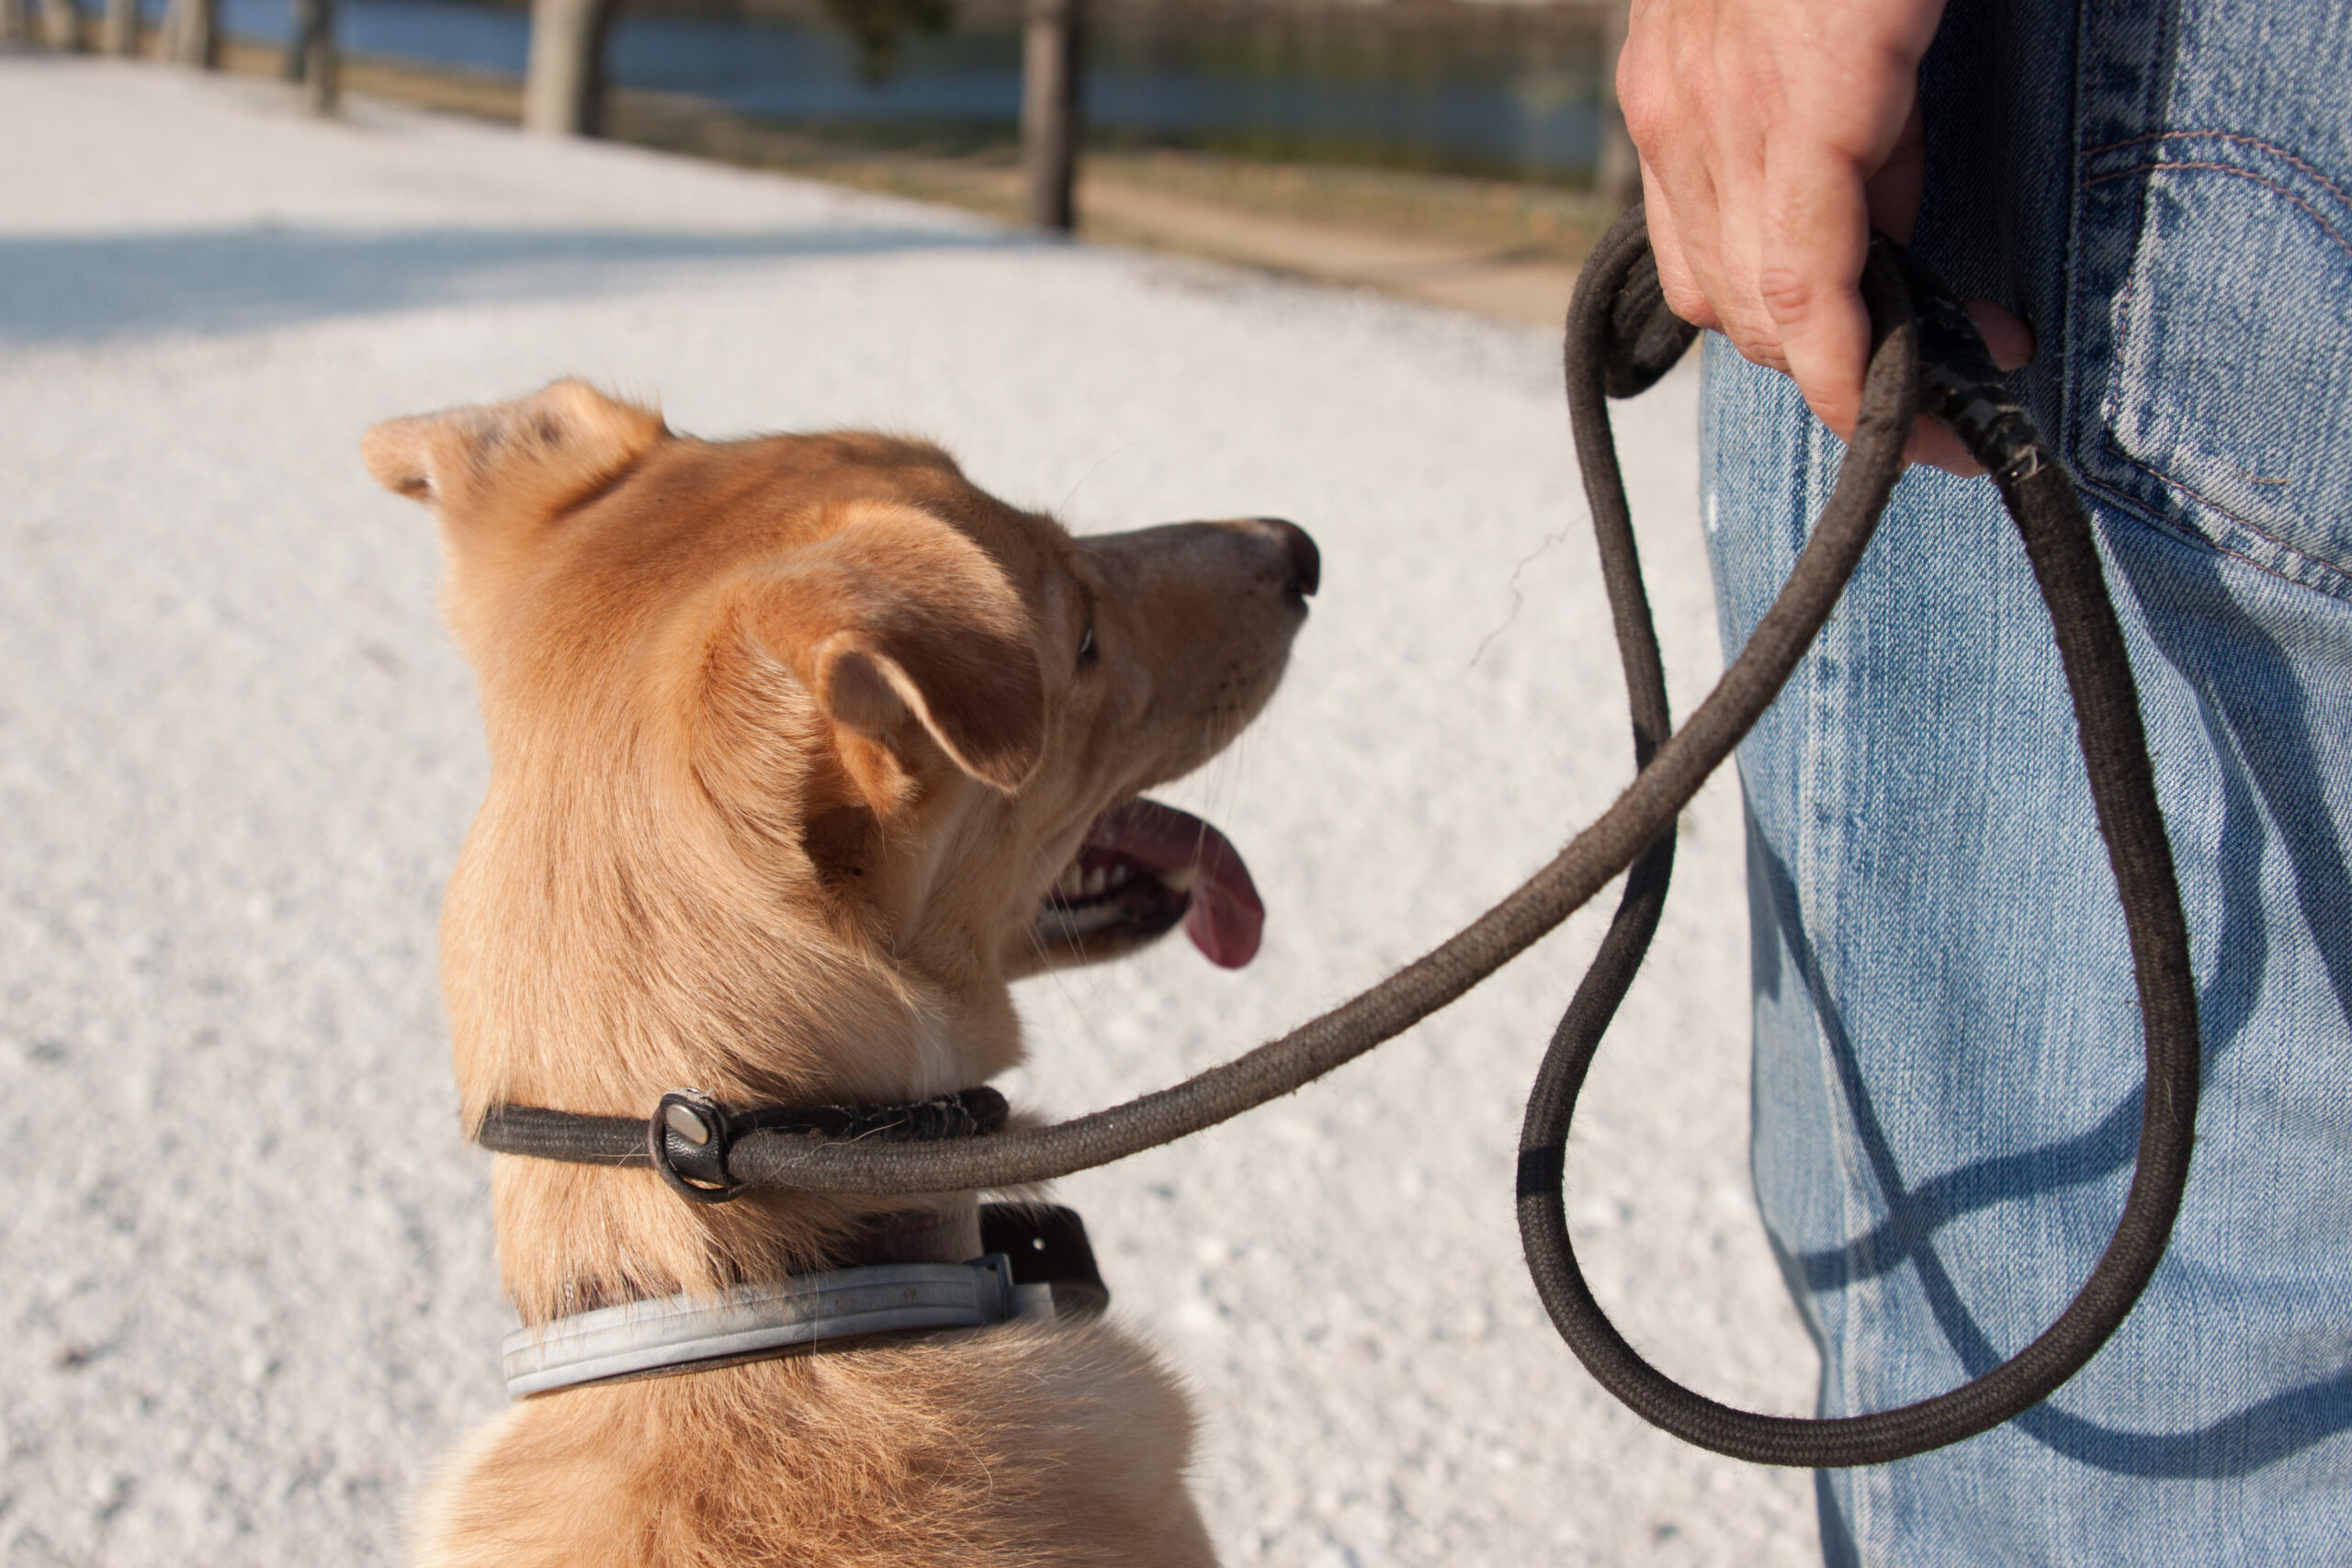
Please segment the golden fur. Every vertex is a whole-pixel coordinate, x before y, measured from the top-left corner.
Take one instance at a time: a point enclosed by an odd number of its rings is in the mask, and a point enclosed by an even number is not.
[[[702,443],[575,382],[526,400],[380,424],[364,444],[375,477],[435,510],[447,557],[447,619],[478,672],[492,760],[491,787],[446,895],[442,969],[465,1117],[503,1102],[641,1117],[666,1089],[691,1085],[729,1102],[893,1102],[978,1085],[1016,1063],[1023,1048],[1007,981],[1055,960],[1032,937],[1036,907],[1098,812],[1213,756],[1272,694],[1301,613],[1280,525],[1205,523],[1085,540],[979,492],[936,447],[865,434]],[[1167,1372],[1109,1325],[1018,1322],[996,1328],[560,1393],[515,1405],[461,1450],[423,1507],[417,1556],[430,1564],[1199,1563],[1212,1554],[1183,1483],[1191,1417]],[[526,1324],[630,1297],[703,1291],[820,1266],[878,1213],[968,1208],[970,1194],[884,1201],[756,1194],[718,1208],[683,1203],[651,1174],[502,1157],[492,1180],[503,1279]]]

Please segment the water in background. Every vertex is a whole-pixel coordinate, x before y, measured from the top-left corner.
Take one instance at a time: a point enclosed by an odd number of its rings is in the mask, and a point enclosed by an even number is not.
[[[1591,49],[1505,45],[1493,38],[1387,39],[1185,25],[1179,8],[1165,26],[1141,30],[1098,27],[1090,42],[1085,112],[1090,141],[1098,144],[1165,146],[1572,183],[1589,179],[1598,148],[1597,61]],[[608,75],[616,85],[697,94],[761,118],[878,139],[979,146],[1011,142],[1018,121],[1020,38],[1009,26],[960,28],[944,37],[905,39],[897,73],[880,85],[860,82],[854,48],[839,33],[796,20],[629,14],[625,5],[609,43]],[[525,12],[449,0],[338,0],[337,39],[345,52],[520,74],[527,52]],[[227,30],[243,38],[280,39],[289,28],[289,0],[223,0]]]

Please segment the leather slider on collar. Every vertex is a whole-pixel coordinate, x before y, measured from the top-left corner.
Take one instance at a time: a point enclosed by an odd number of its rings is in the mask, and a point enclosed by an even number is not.
[[[1042,1203],[985,1203],[978,1206],[982,1252],[1007,1258],[1016,1289],[1045,1291],[1055,1317],[1072,1318],[1100,1315],[1108,1306],[1109,1292],[1102,1278],[1080,1216],[1071,1208]]]
[[[693,1089],[676,1089],[663,1095],[648,1124],[647,1146],[650,1161],[672,1189],[693,1202],[711,1204],[728,1201],[747,1189],[734,1179],[728,1163],[733,1131],[726,1110],[709,1097]]]

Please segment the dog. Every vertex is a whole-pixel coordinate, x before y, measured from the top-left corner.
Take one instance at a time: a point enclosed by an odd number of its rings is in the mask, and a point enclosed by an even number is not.
[[[441,927],[443,984],[466,1124],[511,1104],[643,1119],[664,1091],[690,1085],[729,1105],[894,1104],[979,1086],[1023,1057],[1010,980],[1053,965],[1116,957],[1182,925],[1213,961],[1247,963],[1262,913],[1237,852],[1209,825],[1141,797],[1217,753],[1270,700],[1320,573],[1313,541],[1280,520],[1190,523],[1085,538],[985,494],[935,446],[855,432],[707,442],[674,434],[658,414],[569,380],[517,401],[390,421],[368,432],[362,452],[376,479],[434,513],[446,555],[445,619],[477,672],[492,765],[486,797],[447,887]],[[810,1353],[570,1388],[520,1402],[458,1450],[421,1504],[414,1554],[424,1564],[1200,1564],[1214,1555],[1185,1482],[1193,1419],[1173,1379],[1137,1341],[1103,1321],[1023,1317],[969,1330],[847,1340]],[[702,1294],[879,1258],[955,1261],[978,1253],[974,1193],[869,1199],[758,1191],[724,1204],[684,1203],[651,1172],[501,1156],[492,1180],[503,1281],[526,1327],[612,1304]]]

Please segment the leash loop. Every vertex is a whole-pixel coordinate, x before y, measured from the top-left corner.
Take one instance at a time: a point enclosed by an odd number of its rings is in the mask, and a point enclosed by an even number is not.
[[[1531,1095],[1521,1141],[1518,1213],[1530,1273],[1560,1335],[1601,1384],[1646,1420],[1694,1444],[1751,1462],[1826,1468],[1889,1462],[1967,1439],[2042,1402],[2096,1354],[2132,1310],[2164,1254],[2187,1178],[2199,1083],[2199,1032],[2188,937],[2120,626],[2106,592],[2092,531],[2064,467],[2041,441],[1958,304],[1922,266],[1883,238],[1872,244],[1863,288],[1881,342],[1865,387],[1864,413],[1830,502],[1790,581],[1807,576],[1824,536],[1853,525],[1840,510],[1850,479],[1868,469],[1873,522],[1893,480],[1916,399],[1891,393],[1879,371],[1888,344],[1915,333],[1925,363],[1911,381],[1928,410],[1955,431],[1989,471],[2018,526],[2049,611],[2072,698],[2097,815],[2125,913],[2146,1041],[2146,1082],[2138,1157],[2122,1215],[2094,1271],[2056,1323],[2015,1356],[1950,1393],[1891,1411],[1823,1420],[1783,1417],[1735,1409],[1682,1387],[1643,1359],[1609,1321],[1585,1281],[1565,1224],[1564,1153],[1577,1100],[1603,1032],[1630,985],[1658,922],[1671,867],[1671,840],[1661,840],[1635,868],[1608,934],[1559,1024]],[[1638,207],[1612,230],[1580,279],[1565,345],[1572,422],[1623,653],[1638,759],[1668,726],[1666,700],[1602,392],[1616,393],[1622,311],[1649,250]]]

